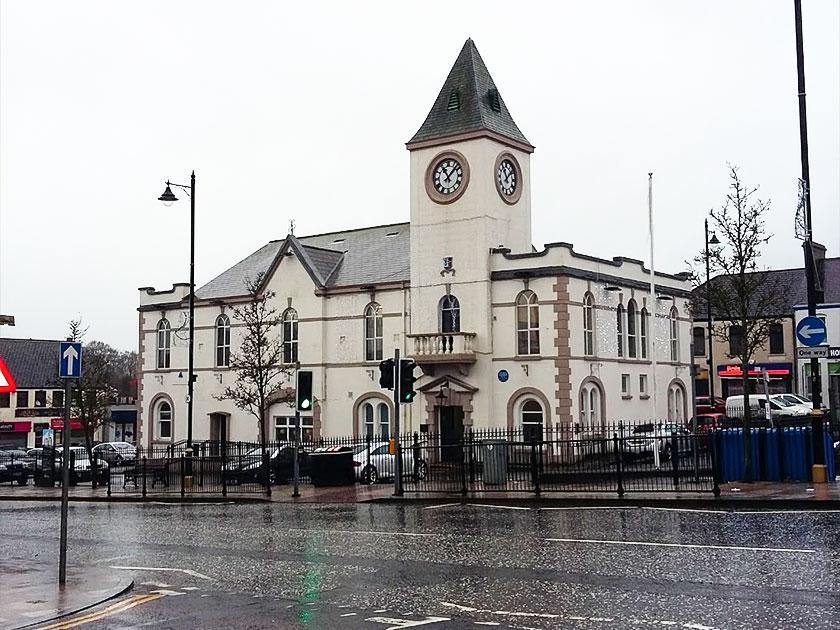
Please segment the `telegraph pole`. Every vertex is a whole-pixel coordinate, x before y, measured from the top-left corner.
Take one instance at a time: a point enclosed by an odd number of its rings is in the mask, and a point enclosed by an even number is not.
[[[801,175],[804,191],[804,208],[806,233],[803,245],[804,252],[809,316],[816,317],[817,295],[814,258],[812,244],[813,231],[812,226],[809,163],[807,130],[806,97],[804,67],[804,55],[801,4],[801,0],[794,0],[797,66],[801,164]],[[813,481],[826,481],[824,448],[823,423],[821,408],[821,383],[819,358],[810,358],[811,393],[813,406],[812,415],[812,430],[814,445],[814,462]]]

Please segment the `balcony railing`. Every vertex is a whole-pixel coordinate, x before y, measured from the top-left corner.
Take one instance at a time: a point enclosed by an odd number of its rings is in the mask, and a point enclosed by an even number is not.
[[[413,341],[413,352],[409,352],[411,356],[418,363],[475,363],[474,345],[476,334],[468,332],[454,332],[450,333],[411,334],[407,336]]]

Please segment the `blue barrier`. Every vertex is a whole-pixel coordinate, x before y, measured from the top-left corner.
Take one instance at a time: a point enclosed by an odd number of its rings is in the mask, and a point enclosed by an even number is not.
[[[753,428],[750,432],[750,449],[752,456],[753,479],[757,481],[811,481],[811,469],[814,462],[813,443],[810,427],[787,427],[782,429]],[[743,429],[724,429],[716,432],[712,441],[712,445],[720,483],[743,480],[745,474],[744,447],[744,438]],[[824,451],[828,480],[833,481],[836,475],[836,466],[831,435],[826,431],[824,435]]]

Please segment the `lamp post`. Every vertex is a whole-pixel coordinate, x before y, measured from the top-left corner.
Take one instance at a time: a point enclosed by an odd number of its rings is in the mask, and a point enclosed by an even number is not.
[[[709,245],[719,245],[720,241],[717,238],[715,233],[713,232],[710,239],[709,234],[708,221],[707,217],[704,221],[705,235],[705,252],[706,274],[707,325],[708,335],[709,339],[708,344],[708,367],[709,393],[710,403],[714,409],[715,405],[714,392],[714,374],[713,351],[712,322],[711,297],[710,276],[710,256]]]
[[[187,450],[189,471],[191,475],[192,437],[193,413],[194,356],[194,318],[195,296],[194,262],[195,254],[195,175],[194,170],[191,175],[191,182],[189,186],[167,182],[165,192],[158,198],[168,207],[178,200],[171,190],[171,186],[176,186],[184,190],[190,198],[190,245],[189,322],[188,368],[187,419]]]

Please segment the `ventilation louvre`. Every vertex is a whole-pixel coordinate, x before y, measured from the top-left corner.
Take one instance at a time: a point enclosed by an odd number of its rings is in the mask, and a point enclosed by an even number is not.
[[[493,88],[493,89],[488,90],[488,97],[491,109],[497,112],[501,112],[501,101],[498,89]]]
[[[460,93],[457,88],[453,88],[450,93],[449,98],[447,109],[450,111],[460,109]]]

